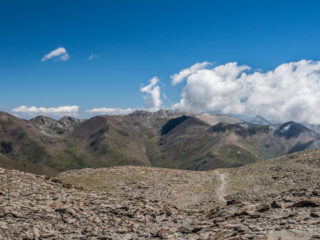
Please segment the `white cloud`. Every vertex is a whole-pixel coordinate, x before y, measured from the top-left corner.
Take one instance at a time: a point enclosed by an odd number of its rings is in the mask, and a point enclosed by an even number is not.
[[[86,111],[86,112],[96,114],[100,114],[117,115],[125,115],[133,112],[136,109],[128,108],[109,108],[104,107],[100,108],[94,108]]]
[[[173,78],[173,84],[179,83],[185,80],[186,84],[183,89],[180,102],[176,103],[173,107],[177,109],[181,109],[195,111],[220,111],[226,114],[230,113],[239,114],[259,114],[278,121],[286,121],[291,120],[313,124],[320,124],[320,91],[320,61],[314,61],[302,60],[300,61],[281,64],[273,70],[265,72],[249,72],[250,67],[246,66],[240,66],[235,62],[217,66],[211,69],[199,69],[187,74],[179,74],[173,76],[182,76]]]
[[[62,60],[63,61],[67,61],[69,59],[69,55],[66,50],[65,48],[61,47],[58,48],[45,55],[41,60],[43,62],[53,58]]]
[[[204,61],[206,62],[198,63],[197,63],[188,68],[181,71],[177,74],[175,74],[171,76],[173,86],[181,82],[187,77],[196,72],[207,67],[211,63]]]
[[[149,108],[150,111],[155,111],[159,109],[162,103],[160,92],[160,87],[157,85],[159,80],[158,77],[154,77],[150,80],[150,84],[140,88],[140,92],[145,94],[144,97],[145,104],[147,108]]]
[[[30,107],[26,106],[22,106],[12,109],[12,112],[21,114],[32,117],[35,116],[40,115],[59,116],[78,116],[79,106],[67,106],[51,107],[47,108],[43,107],[39,107],[31,106]]]

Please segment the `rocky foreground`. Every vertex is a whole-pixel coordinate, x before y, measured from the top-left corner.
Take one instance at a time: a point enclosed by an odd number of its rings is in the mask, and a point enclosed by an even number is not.
[[[238,180],[247,173],[248,168],[202,172],[197,172],[139,167],[120,167],[104,169],[88,169],[66,172],[55,178],[51,178],[10,170],[0,169],[0,239],[166,239],[282,239],[304,239],[313,240],[320,239],[320,186],[318,176],[308,178],[307,174],[293,178],[296,169],[303,167],[307,173],[314,175],[320,160],[313,152],[307,161],[300,162],[301,158],[285,167],[288,160],[278,160],[285,170],[277,173],[278,178],[270,177],[275,182],[265,182],[270,186],[277,186],[276,193],[270,189],[264,191],[261,179],[256,178],[258,188],[260,189],[261,195],[246,195],[242,185],[236,194],[234,179]],[[274,161],[267,164],[249,166],[256,169],[264,169],[267,173],[270,166],[276,167]],[[281,182],[297,187],[278,187]],[[300,180],[300,186],[293,182]],[[284,173],[287,177],[281,178]]]

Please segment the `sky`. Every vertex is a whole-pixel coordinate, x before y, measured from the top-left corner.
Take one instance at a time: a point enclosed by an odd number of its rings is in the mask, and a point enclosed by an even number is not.
[[[320,125],[320,112],[317,108],[320,103],[320,24],[320,1],[276,1],[196,0],[127,1],[117,0],[112,1],[92,0],[88,1],[56,0],[1,0],[0,5],[0,110],[27,118],[42,114],[58,118],[64,115],[69,115],[84,118],[101,114],[125,114],[138,109],[145,109],[155,111],[161,108],[180,109],[197,112],[214,111],[229,114],[255,115],[259,114],[271,119],[282,121],[292,120]]]

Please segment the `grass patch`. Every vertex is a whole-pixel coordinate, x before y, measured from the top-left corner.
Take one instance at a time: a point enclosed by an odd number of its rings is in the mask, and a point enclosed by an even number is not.
[[[156,134],[155,134],[153,129],[152,128],[148,128],[145,132],[145,135],[149,138],[147,139],[152,139],[156,137]]]
[[[248,164],[256,162],[258,160],[257,157],[248,151],[244,149],[234,145],[225,145],[221,147],[220,147],[218,151],[217,150],[217,155],[221,158],[225,160],[227,160],[241,163],[242,164]]]

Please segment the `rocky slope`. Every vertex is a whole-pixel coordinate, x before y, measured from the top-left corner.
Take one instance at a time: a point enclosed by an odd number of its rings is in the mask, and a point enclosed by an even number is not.
[[[43,133],[46,134],[55,134],[60,135],[70,133],[75,127],[79,126],[81,122],[84,122],[84,120],[77,119],[70,117],[64,117],[59,120],[56,120],[46,116],[39,116],[30,120],[33,124],[35,126]]]
[[[237,167],[265,159],[320,146],[320,135],[297,123],[290,122],[279,125],[259,126],[254,126],[236,118],[224,115],[213,115],[205,114],[195,115],[165,110],[160,110],[157,112],[137,111],[131,114],[123,116],[97,116],[85,121],[67,117],[57,120],[42,116],[29,120],[23,120],[6,113],[0,112],[0,167],[15,169],[52,176],[59,172],[71,169],[79,169],[87,167],[105,167],[127,165],[150,166],[194,170],[207,170],[225,167]]]
[[[0,169],[0,239],[200,239],[300,239],[315,240],[320,238],[320,181],[318,177],[320,172],[320,150],[311,150],[238,168],[199,172],[141,167],[117,167],[105,169],[87,169],[64,172],[54,179],[12,170]]]

